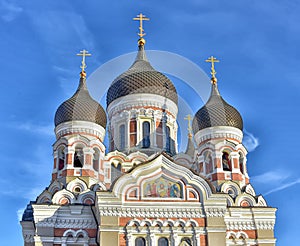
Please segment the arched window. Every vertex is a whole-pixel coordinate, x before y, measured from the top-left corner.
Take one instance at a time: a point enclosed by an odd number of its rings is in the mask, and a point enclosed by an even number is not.
[[[157,147],[161,148],[162,150],[163,146],[163,123],[161,119],[160,121],[155,124],[157,124],[156,131],[156,141]]]
[[[144,238],[143,237],[140,237],[136,238],[135,242],[135,246],[146,246],[146,242]]]
[[[65,147],[60,147],[58,150],[58,170],[62,170],[64,168],[65,162]]]
[[[120,138],[119,148],[120,150],[124,150],[125,148],[125,126],[123,123],[119,128],[119,140]]]
[[[146,121],[147,122],[143,122],[143,132],[142,147],[145,148],[149,148],[150,146],[150,123]]]
[[[239,168],[241,173],[244,174],[244,158],[242,154],[240,152],[239,155]]]
[[[137,124],[136,119],[131,119],[130,122],[130,147],[132,147],[136,146],[137,140]]]
[[[222,155],[222,166],[224,171],[230,171],[231,169],[231,165],[229,155],[228,153],[224,151]]]
[[[170,132],[170,128],[168,125],[166,128],[166,152],[171,153],[171,141]]]
[[[76,148],[75,147],[75,151],[73,161],[73,166],[75,167],[82,168],[84,163],[84,154],[82,148],[78,148],[80,147]]]
[[[99,165],[100,155],[100,151],[96,148],[92,149],[94,150],[93,157],[93,167],[95,171],[99,171]]]
[[[159,238],[158,242],[158,246],[169,246],[169,240],[165,237],[161,237],[163,238]]]

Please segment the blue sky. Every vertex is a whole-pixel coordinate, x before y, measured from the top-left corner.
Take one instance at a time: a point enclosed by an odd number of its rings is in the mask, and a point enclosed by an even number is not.
[[[299,47],[300,35],[300,2],[295,0],[233,0],[229,1],[215,0],[206,1],[200,0],[164,0],[90,1],[68,0],[61,1],[55,0],[32,1],[0,0],[1,94],[0,100],[2,137],[0,142],[2,154],[1,203],[0,207],[2,222],[0,226],[1,245],[22,245],[21,228],[18,221],[18,215],[24,208],[29,200],[33,200],[49,184],[52,170],[52,145],[55,140],[53,132],[53,120],[55,111],[61,102],[70,97],[77,87],[80,59],[74,55],[84,48],[94,55],[88,59],[87,72],[90,74],[109,61],[122,55],[136,51],[137,25],[131,19],[141,12],[152,19],[145,24],[147,49],[174,53],[196,64],[209,74],[209,65],[203,61],[213,54],[222,61],[216,65],[220,91],[223,97],[241,112],[244,122],[246,139],[245,143],[251,151],[248,155],[248,171],[256,192],[264,195],[269,205],[278,208],[275,232],[279,246],[294,245],[293,238],[298,233],[300,212],[297,208],[300,201],[298,193],[300,181],[298,168],[300,160],[298,152],[300,105],[300,84],[298,80],[300,76],[300,51]],[[202,106],[199,100],[192,101],[191,109],[195,110]],[[182,97],[185,84],[178,82]]]

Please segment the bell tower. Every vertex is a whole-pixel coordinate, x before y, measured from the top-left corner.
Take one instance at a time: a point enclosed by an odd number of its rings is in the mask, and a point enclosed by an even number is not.
[[[86,67],[85,58],[90,55],[85,49],[77,55],[82,57],[82,61],[79,84],[77,89],[73,96],[61,104],[58,108],[55,115],[55,129],[56,141],[53,146],[54,166],[52,176],[52,181],[57,180],[65,184],[78,177],[85,181],[89,185],[99,182],[108,183],[108,178],[105,174],[105,170],[103,165],[103,161],[105,153],[105,147],[103,143],[105,134],[106,120],[106,115],[104,110],[99,103],[92,99],[87,88],[86,81],[86,74],[85,69]]]
[[[218,89],[215,67],[215,63],[220,61],[212,56],[205,61],[211,63],[211,93],[209,98],[205,105],[196,112],[193,122],[193,128],[196,144],[197,142],[197,172],[206,177],[217,187],[221,184],[228,180],[238,183],[241,188],[249,183],[249,178],[246,167],[246,160],[247,151],[242,143],[243,135],[243,121],[239,112],[232,106],[227,103],[222,97]]]

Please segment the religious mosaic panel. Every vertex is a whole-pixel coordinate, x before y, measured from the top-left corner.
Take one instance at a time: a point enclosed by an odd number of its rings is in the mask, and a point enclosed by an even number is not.
[[[143,183],[142,187],[143,191],[143,197],[148,198],[182,198],[182,185],[178,182],[176,182],[162,176],[154,180],[150,180]]]

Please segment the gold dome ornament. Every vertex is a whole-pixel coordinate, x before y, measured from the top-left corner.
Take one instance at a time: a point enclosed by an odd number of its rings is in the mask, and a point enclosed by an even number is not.
[[[211,80],[212,84],[216,84],[217,83],[217,79],[215,75],[216,75],[216,73],[214,65],[215,62],[219,62],[220,61],[216,59],[216,58],[212,56],[210,57],[206,60],[206,62],[210,62],[211,64],[211,76],[212,74]]]
[[[132,19],[135,20],[139,21],[139,31],[138,35],[140,38],[138,41],[138,45],[141,46],[145,45],[146,42],[144,38],[142,37],[146,35],[145,31],[144,33],[143,25],[143,21],[149,21],[150,19],[146,17],[146,16],[141,13],[136,17]]]
[[[83,78],[87,77],[86,76],[85,68],[87,67],[85,62],[85,58],[88,56],[91,56],[90,52],[89,54],[87,50],[83,49],[84,50],[80,51],[81,52],[76,55],[78,56],[82,56],[82,60],[80,68],[82,69],[80,73],[80,77]]]
[[[140,38],[138,41],[138,45],[141,46],[145,45],[146,41],[144,38]]]

